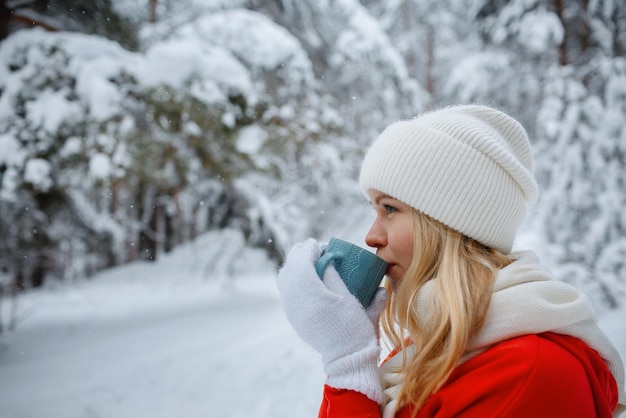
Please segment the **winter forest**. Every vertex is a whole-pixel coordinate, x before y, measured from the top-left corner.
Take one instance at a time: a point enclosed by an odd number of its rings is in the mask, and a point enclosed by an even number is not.
[[[228,263],[236,263],[241,248],[260,248],[277,266],[288,247],[305,237],[326,235],[331,224],[365,202],[356,185],[359,163],[367,146],[387,123],[455,103],[483,103],[501,108],[522,121],[531,136],[541,196],[524,225],[524,234],[545,249],[544,257],[558,277],[586,290],[600,310],[619,307],[626,290],[626,3],[608,0],[335,0],[212,0],[92,1],[4,0],[0,8],[0,285],[4,294],[41,287],[47,283],[81,281],[100,271],[136,260],[154,260],[209,231],[229,231],[216,251],[231,247]]]
[[[283,316],[273,278],[288,248],[309,236],[321,239],[343,234],[361,245],[371,210],[357,184],[359,166],[366,149],[388,123],[452,104],[477,103],[498,107],[521,121],[531,137],[540,196],[521,228],[517,246],[534,249],[557,278],[571,283],[589,295],[604,328],[625,357],[626,253],[626,2],[617,0],[1,0],[0,9],[0,415],[13,418],[124,417],[315,417],[324,377],[316,354],[301,344]]]

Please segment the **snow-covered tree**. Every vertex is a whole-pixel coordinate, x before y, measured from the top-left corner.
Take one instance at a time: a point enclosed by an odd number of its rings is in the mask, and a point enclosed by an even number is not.
[[[538,115],[538,134],[542,141],[537,151],[538,176],[544,186],[544,193],[536,210],[537,229],[543,232],[547,241],[557,245],[556,268],[562,277],[586,288],[608,307],[616,306],[620,297],[626,293],[625,273],[626,269],[626,214],[623,209],[626,204],[626,172],[623,167],[626,162],[626,107],[624,101],[626,97],[626,59],[607,59],[599,69],[604,72],[605,90],[594,94],[573,73],[572,68],[562,68],[546,86],[546,96]]]
[[[77,0],[21,0],[19,1],[3,1],[0,7],[0,40],[17,28],[40,27],[55,31],[74,31],[100,35],[119,42],[129,49],[137,49],[139,45],[136,32],[136,23],[125,13],[119,12],[111,0],[96,0],[88,2]]]
[[[485,2],[479,16],[483,33],[491,48],[497,51],[504,69],[509,64],[515,71],[501,71],[510,80],[524,73],[524,83],[507,83],[518,99],[507,103],[523,116],[534,140],[537,171],[543,194],[532,215],[536,232],[555,249],[550,261],[558,276],[588,289],[598,306],[615,306],[626,291],[624,279],[624,214],[622,208],[626,202],[624,169],[626,141],[624,135],[624,104],[626,79],[624,75],[624,48],[626,33],[623,23],[626,7],[624,2],[536,1]]]
[[[411,75],[400,52],[376,16],[371,13],[357,0],[328,1],[302,0],[273,1],[269,0],[248,0],[248,6],[266,13],[300,40],[312,62],[314,71],[324,91],[336,98],[339,112],[348,132],[352,134],[357,156],[361,156],[364,149],[384,126],[400,117],[409,117],[424,110],[428,100],[428,94]]]
[[[90,3],[32,1],[8,3],[60,28],[84,33],[45,33],[39,29],[13,32],[0,45],[0,227],[4,240],[0,245],[2,269],[27,285],[39,285],[46,276],[73,277],[137,258],[150,259],[208,230],[228,229],[221,237],[236,237],[227,251],[234,260],[242,244],[261,246],[277,262],[288,245],[308,235],[321,235],[338,218],[363,202],[355,182],[361,157],[377,133],[391,121],[414,115],[432,107],[462,102],[479,102],[503,108],[524,123],[535,146],[536,171],[544,193],[526,225],[551,250],[544,255],[559,276],[588,289],[597,303],[612,307],[624,292],[624,164],[626,3],[612,1],[500,0],[339,0],[238,0],[234,1],[162,0],[140,4],[130,0]],[[112,22],[79,20],[80,11],[92,10],[91,17],[111,13]],[[44,11],[30,6],[49,3]],[[125,32],[114,29],[122,21]]]
[[[241,230],[250,243],[267,247],[268,253],[278,261],[283,245],[289,245],[294,236],[304,235],[311,225],[302,211],[319,207],[318,193],[325,188],[331,201],[342,190],[332,171],[338,166],[339,152],[326,145],[340,135],[342,122],[331,105],[332,100],[318,93],[310,62],[295,38],[260,14],[244,10],[222,11],[203,16],[199,27],[194,21],[148,46],[144,53],[132,53],[103,38],[72,33],[45,34],[38,30],[17,32],[1,44],[2,95],[0,99],[0,146],[9,152],[2,157],[5,170],[2,183],[3,227],[10,238],[4,251],[16,257],[6,266],[27,285],[40,285],[45,275],[69,276],[85,273],[139,257],[153,260],[160,249],[167,249],[208,229],[232,226]],[[284,193],[285,184],[307,188],[310,198],[302,199],[303,193]],[[257,41],[275,39],[262,54]]]

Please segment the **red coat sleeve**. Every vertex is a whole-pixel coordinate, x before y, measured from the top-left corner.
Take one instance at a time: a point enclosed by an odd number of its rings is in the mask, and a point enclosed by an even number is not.
[[[572,337],[546,334],[519,337],[501,343],[457,367],[442,388],[430,397],[417,414],[418,418],[445,418],[450,417],[473,418],[495,417],[520,418],[532,417],[545,418],[559,416],[575,418],[611,417],[617,397],[617,386],[603,360],[584,343]],[[353,391],[336,389],[325,386],[319,418],[355,418],[380,417],[379,406],[364,395]],[[411,418],[412,408],[408,406],[397,412],[396,418]]]
[[[371,400],[365,395],[359,392],[343,389],[338,389],[325,385],[321,407],[319,411],[318,418],[374,418],[380,417],[379,405],[375,402]]]

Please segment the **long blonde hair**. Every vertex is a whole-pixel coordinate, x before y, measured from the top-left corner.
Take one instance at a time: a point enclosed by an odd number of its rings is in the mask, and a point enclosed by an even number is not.
[[[402,350],[404,362],[399,371],[404,375],[397,406],[414,405],[414,416],[432,394],[443,385],[465,352],[467,345],[484,323],[490,300],[496,275],[499,269],[511,263],[511,258],[468,237],[417,211],[412,209],[414,221],[413,232],[414,249],[412,262],[403,278],[391,293],[391,297],[382,318],[383,331],[394,348]],[[424,285],[432,279],[434,290],[429,312],[425,319],[418,311],[417,295]],[[407,344],[415,344],[415,354],[410,358],[404,355]],[[391,285],[386,285],[391,292]]]

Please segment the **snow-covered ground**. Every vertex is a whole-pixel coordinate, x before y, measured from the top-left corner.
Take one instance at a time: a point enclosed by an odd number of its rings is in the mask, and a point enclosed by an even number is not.
[[[19,321],[16,331],[0,334],[0,414],[3,418],[144,417],[303,417],[316,415],[324,379],[316,354],[297,338],[283,315],[271,267],[248,257],[241,262],[258,266],[254,274],[240,274],[233,282],[220,277],[206,277],[197,247],[188,246],[160,259],[157,263],[136,263],[106,272],[89,281],[30,293],[18,299]],[[5,299],[3,316],[6,321],[10,303]]]
[[[201,254],[212,242],[206,237],[194,244],[183,247],[153,263],[139,262],[107,271],[89,280],[28,293],[18,299],[19,322],[16,331],[0,334],[0,415],[5,418],[186,417],[259,417],[285,418],[316,416],[324,377],[317,354],[300,341],[285,319],[275,285],[273,269],[253,252],[238,260],[244,267],[230,281],[227,275],[210,275]],[[625,309],[601,316],[601,324],[622,354],[626,356]],[[5,322],[10,302],[4,299],[2,307]]]

